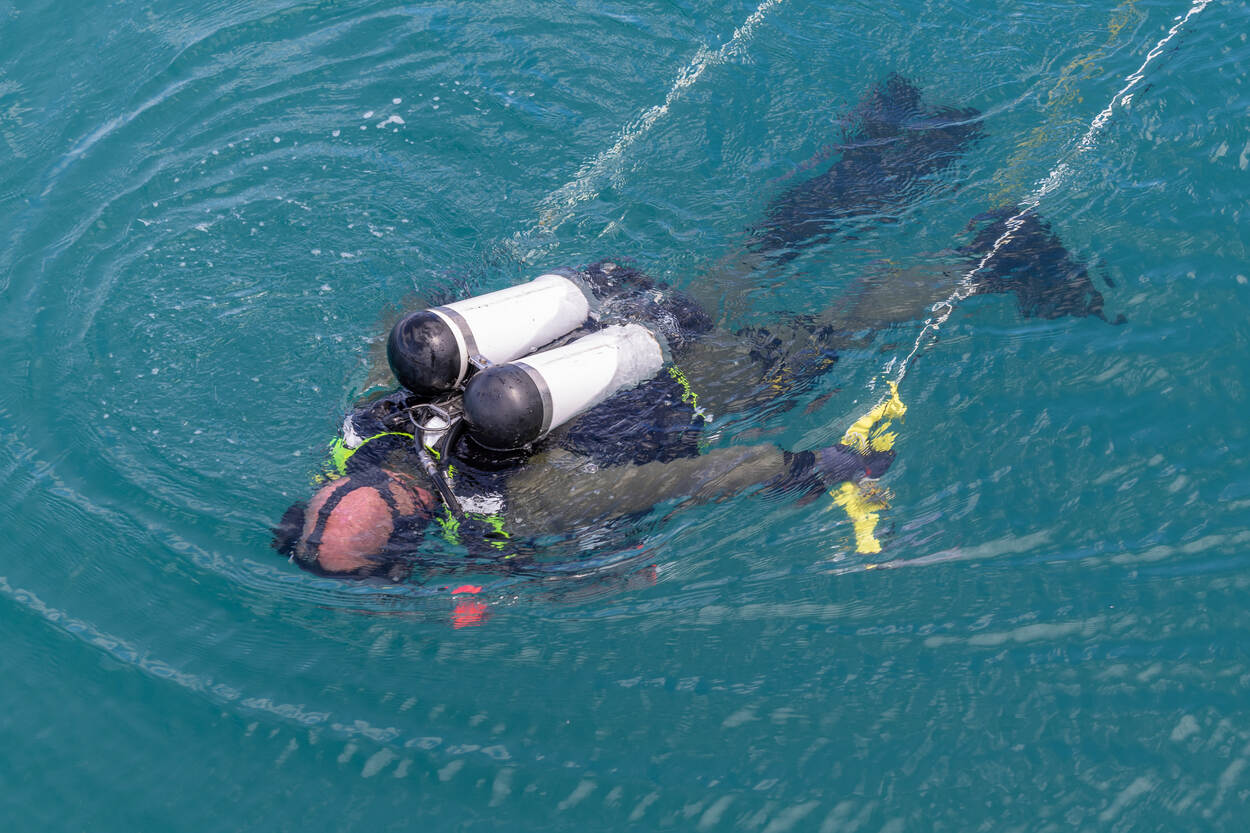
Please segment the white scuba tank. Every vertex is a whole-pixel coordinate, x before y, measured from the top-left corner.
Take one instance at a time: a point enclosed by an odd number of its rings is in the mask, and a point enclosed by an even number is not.
[[[540,439],[550,431],[618,392],[635,386],[654,376],[664,364],[664,351],[657,335],[637,323],[608,327],[564,346],[528,356],[521,360],[486,368],[469,380],[464,393],[464,414],[469,436],[486,448],[505,450],[519,448]]]
[[[586,321],[591,307],[586,291],[564,274],[548,273],[521,285],[409,314],[393,327],[387,343],[388,362],[400,383],[416,394],[433,395],[453,390],[468,376],[471,360],[484,359],[488,363],[501,364],[520,357],[576,329]]]

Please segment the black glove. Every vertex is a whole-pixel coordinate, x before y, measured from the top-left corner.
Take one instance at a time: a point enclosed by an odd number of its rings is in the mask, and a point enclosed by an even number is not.
[[[814,451],[813,467],[827,487],[843,482],[857,482],[865,478],[876,478],[885,474],[894,460],[895,454],[892,450],[860,452],[840,443],[835,445],[821,448]]]
[[[795,493],[812,494],[823,491],[843,482],[857,482],[865,478],[876,478],[884,474],[892,463],[895,455],[894,451],[872,451],[861,453],[841,443],[811,451],[792,453],[786,451],[788,473],[770,484],[783,493]]]

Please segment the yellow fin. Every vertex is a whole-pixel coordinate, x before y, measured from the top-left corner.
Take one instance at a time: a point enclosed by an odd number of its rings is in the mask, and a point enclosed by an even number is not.
[[[875,536],[875,531],[879,521],[879,510],[889,507],[882,493],[874,490],[866,490],[851,482],[846,482],[830,493],[836,504],[844,509],[853,525],[856,541],[856,551],[865,554],[877,553],[881,551],[881,544]]]
[[[841,440],[842,444],[862,453],[872,450],[885,451],[892,448],[897,437],[896,433],[888,431],[893,419],[900,419],[905,415],[907,408],[899,396],[897,384],[889,380],[890,396],[859,418],[845,433]]]
[[[908,410],[898,394],[897,382],[889,381],[890,395],[858,419],[844,434],[840,443],[860,453],[892,450],[897,439],[897,433],[889,430],[894,419],[901,419]],[[880,553],[882,546],[874,534],[880,518],[879,510],[889,507],[882,493],[864,488],[854,483],[846,482],[830,493],[837,505],[844,509],[854,528],[857,552],[863,554]]]

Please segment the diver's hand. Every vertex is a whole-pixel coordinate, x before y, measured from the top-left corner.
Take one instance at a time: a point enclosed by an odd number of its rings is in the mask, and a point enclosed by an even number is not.
[[[842,443],[807,451],[784,453],[786,473],[776,478],[769,484],[784,493],[799,492],[810,494],[833,489],[841,483],[857,483],[865,479],[881,477],[888,470],[894,459],[895,453],[891,450],[882,451],[872,450],[862,452]]]
[[[843,482],[857,482],[863,479],[880,477],[888,470],[896,455],[892,450],[860,452],[840,443],[834,445],[816,449],[814,453],[813,469],[828,488]]]

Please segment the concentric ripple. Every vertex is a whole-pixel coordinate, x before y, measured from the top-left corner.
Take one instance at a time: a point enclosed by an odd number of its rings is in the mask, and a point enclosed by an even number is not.
[[[51,4],[0,5],[0,428],[8,440],[0,521],[8,539],[0,582],[11,714],[30,757],[15,763],[47,796],[17,807],[44,826],[95,828],[95,796],[125,796],[122,820],[139,829],[185,826],[138,772],[167,772],[169,798],[202,823],[231,794],[257,829],[303,828],[332,816],[349,828],[394,829],[423,813],[435,827],[581,829],[1000,829],[1017,826],[1227,829],[1238,816],[1250,731],[1244,719],[1247,477],[1245,343],[1246,9],[1205,2],[1101,127],[1097,146],[1072,153],[1104,106],[1192,4],[1127,2],[1075,10],[1064,4],[813,4],[771,0],[733,3],[128,3],[70,14]],[[619,256],[717,303],[735,328],[851,302],[863,276],[949,267],[978,215],[1026,203],[1061,160],[1072,165],[1035,207],[1127,322],[1022,319],[1011,297],[963,298],[909,369],[897,463],[883,482],[882,555],[857,554],[851,521],[825,496],[804,504],[763,494],[657,514],[637,526],[641,547],[518,576],[441,577],[399,586],[310,577],[271,552],[268,530],[290,502],[307,496],[322,449],[365,380],[395,309],[507,286],[541,269]],[[707,287],[715,266],[739,255],[775,195],[837,157],[845,118],[865,91],[896,72],[937,101],[980,110],[977,150],[937,175],[909,178],[898,210],[862,217],[789,262]],[[839,356],[835,372],[782,408],[719,416],[714,443],[811,448],[836,441],[922,334],[914,322],[890,326]]]

